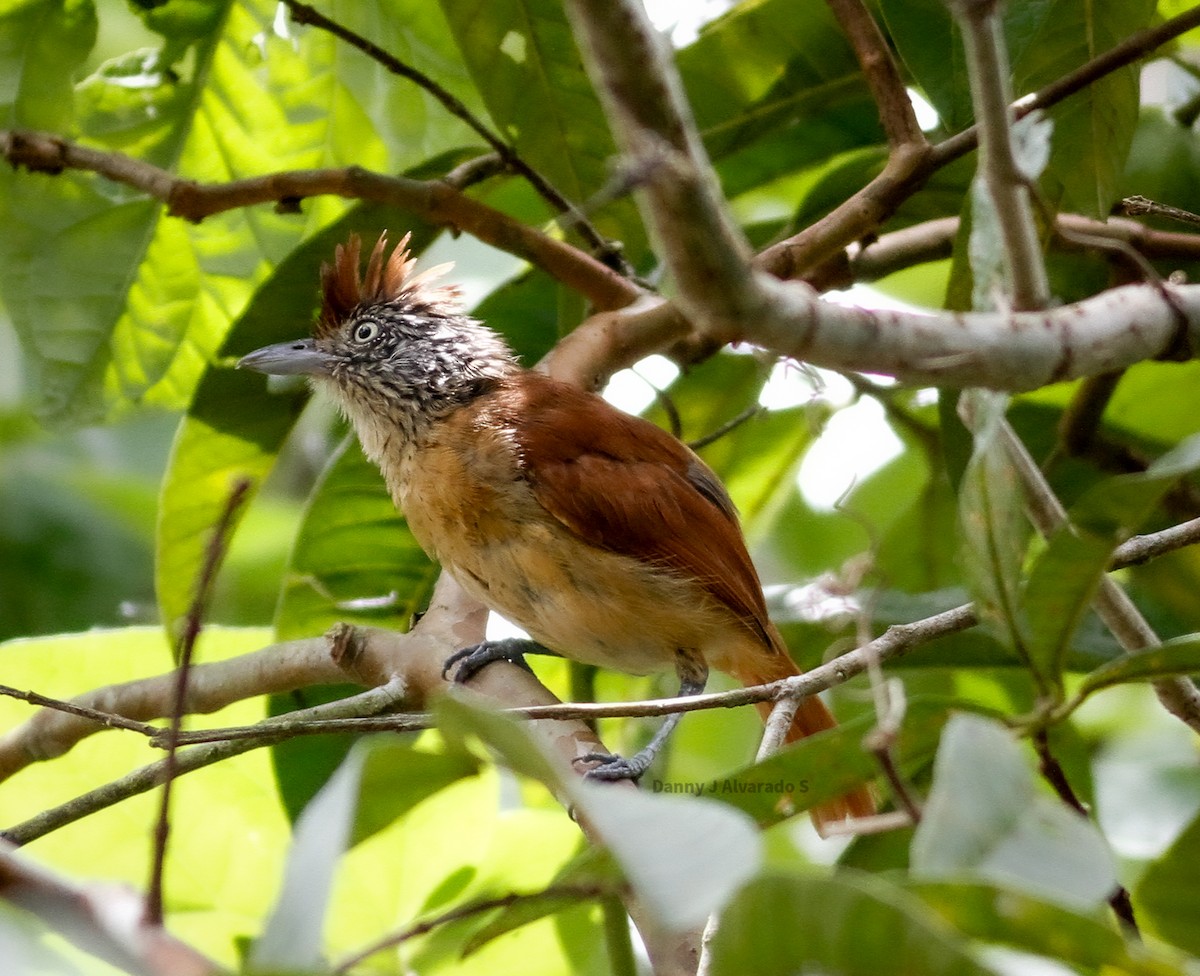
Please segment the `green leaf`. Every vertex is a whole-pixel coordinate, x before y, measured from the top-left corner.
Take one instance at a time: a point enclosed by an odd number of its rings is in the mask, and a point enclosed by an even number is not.
[[[540,780],[557,793],[568,795],[579,813],[616,859],[641,901],[665,928],[682,931],[700,924],[757,870],[762,855],[759,837],[748,817],[721,805],[694,798],[645,794],[621,784],[592,784],[546,754],[524,725],[473,702],[474,697],[459,692],[440,698],[434,707],[441,730],[455,737],[473,733],[498,752],[504,763],[518,772]]]
[[[1099,970],[1109,967],[1132,976],[1162,976],[1184,972],[1181,960],[1167,958],[1163,952],[1136,941],[1127,942],[1105,918],[1073,912],[1051,902],[1035,898],[1022,892],[982,884],[917,882],[906,887],[958,931],[970,938],[1003,945],[1075,967]]]
[[[709,154],[717,160],[766,136],[777,135],[783,130],[811,136],[816,147],[804,147],[800,138],[792,143],[801,155],[791,165],[828,158],[834,127],[825,114],[839,107],[862,104],[865,94],[861,72],[843,32],[824,4],[793,4],[787,0],[768,0],[740,5],[703,27],[699,38],[677,55],[678,67]],[[838,138],[848,148],[879,140],[877,114],[865,125],[853,125]]]
[[[1033,668],[1059,688],[1071,643],[1108,567],[1117,539],[1079,530],[1068,524],[1055,533],[1032,567],[1021,597],[1021,610],[1027,625],[1028,640],[1027,649]]]
[[[75,74],[88,56],[96,40],[97,18],[93,0],[32,0],[32,2],[8,3],[0,15],[0,128],[48,129],[63,132],[69,131],[73,121],[71,92]]]
[[[475,932],[464,950],[464,955],[472,953],[502,935],[540,919],[580,903],[580,891],[595,890],[595,897],[618,893],[623,882],[619,868],[607,852],[588,845],[558,872],[544,896],[531,899],[522,899],[504,908],[484,926]]]
[[[959,500],[963,566],[981,617],[995,626],[1002,637],[1022,659],[1028,661],[1027,634],[1019,609],[1022,564],[1031,531],[1024,514],[1023,493],[1002,435],[1007,399],[981,390],[966,394],[972,398],[970,426],[974,435],[974,449],[960,484]]]
[[[287,845],[287,824],[281,812],[265,750],[253,750],[176,781],[166,876],[167,926],[178,937],[232,971],[238,960],[236,945],[269,909]],[[67,699],[114,682],[159,675],[171,656],[162,629],[156,625],[78,633],[0,643],[0,670],[6,683]],[[119,882],[141,891],[149,874],[150,846],[148,838],[158,812],[159,795],[154,790],[128,799],[39,839],[31,849],[38,862],[77,881]],[[93,735],[53,761],[36,763],[0,785],[0,824],[8,827],[161,758],[161,751],[149,747],[142,736],[114,730]],[[207,664],[255,651],[271,642],[267,629],[207,626],[197,645],[197,662]],[[252,724],[265,716],[261,698],[237,702],[204,719],[204,724],[224,726]],[[0,699],[0,728],[8,731],[35,714],[27,703],[5,698]],[[93,962],[84,971],[95,973]]]
[[[384,735],[360,741],[308,805],[297,820],[282,887],[274,909],[251,955],[251,968],[257,972],[296,972],[321,970],[324,923],[336,871],[345,851],[389,826],[396,819],[447,786],[477,771],[479,763],[462,750],[437,753],[420,751]]]
[[[766,759],[696,787],[692,792],[726,803],[750,815],[764,827],[840,796],[878,776],[878,763],[863,747],[862,740],[875,724],[873,715],[864,714],[839,724],[836,728],[809,736],[782,749]],[[933,756],[946,714],[945,703],[911,701],[894,751],[906,776],[928,765]],[[681,791],[692,784],[674,784]],[[655,784],[669,790],[672,784]]]
[[[384,829],[419,803],[462,778],[477,774],[480,763],[466,750],[446,749],[437,752],[415,748],[409,743],[399,743],[390,737],[381,736],[370,739],[365,747],[366,758],[359,775],[359,793],[350,845],[356,845]]]
[[[1108,663],[1086,675],[1077,692],[1075,704],[1099,690],[1131,682],[1152,681],[1167,677],[1200,673],[1200,635],[1188,635],[1170,640],[1157,647],[1119,658]]]
[[[1110,563],[1113,549],[1148,518],[1172,484],[1200,465],[1200,437],[1191,437],[1158,459],[1144,472],[1107,478],[1089,489],[1068,513],[1068,524],[1056,532],[1032,568],[1022,595],[1021,608],[1028,627],[1028,652],[1036,670],[1058,684],[1075,634]]]
[[[944,0],[881,0],[880,9],[890,36],[901,58],[928,101],[937,111],[943,126],[950,131],[957,131],[972,123],[973,112],[964,51],[960,32]]]
[[[910,849],[913,876],[930,879],[980,878],[1016,887],[1074,908],[1091,908],[1101,903],[1116,884],[1112,855],[1099,831],[1072,810],[1038,792],[1033,771],[1026,756],[1009,731],[997,723],[976,716],[958,715],[951,719],[944,732],[935,763],[933,785]]]
[[[1109,73],[1048,112],[1056,127],[1053,151],[1042,185],[1043,191],[1060,209],[1105,219],[1118,195],[1118,186],[1132,142],[1139,109],[1138,66],[1130,65]],[[1132,34],[1147,26],[1154,12],[1155,0],[1101,0],[1084,4],[1066,0],[1054,0],[1020,52],[1014,52],[1013,68],[1018,97],[1061,77],[1112,48]]]
[[[753,973],[757,976],[788,976],[803,972],[897,976],[917,973],[944,976],[984,976],[995,971],[976,960],[972,946],[921,901],[883,878],[848,870],[827,877],[773,874],[758,878],[740,892],[722,914],[712,946],[712,973],[717,976]]]
[[[196,227],[168,215],[159,204],[92,174],[70,172],[57,176],[0,172],[0,290],[29,357],[31,380],[43,417],[58,423],[83,423],[144,406],[174,409],[184,406],[234,321],[290,249],[346,210],[342,200],[309,200],[300,216],[257,206],[208,218]],[[123,149],[192,180],[218,182],[282,170],[353,164],[387,172],[408,166],[465,141],[461,122],[428,110],[428,96],[321,30],[289,33],[270,0],[155,7],[151,25],[165,34],[161,59],[145,59],[140,76],[132,54],[106,66],[62,102],[79,114],[79,126],[100,149]],[[425,27],[430,21],[420,0],[351,5],[364,15]],[[439,14],[440,34],[430,26],[422,51],[434,60],[451,43]],[[0,74],[13,70],[0,54]]]
[[[587,77],[562,4],[556,0],[442,0],[441,6],[457,42],[460,53],[498,130],[497,134],[560,193],[577,205],[585,204],[608,181],[611,160],[616,152],[600,103]],[[629,200],[617,204],[618,221],[599,219],[603,232],[622,239],[636,233],[637,221]]]
[[[1146,869],[1135,889],[1135,899],[1140,917],[1160,937],[1194,955],[1200,955],[1200,919],[1194,909],[1200,894],[1200,878],[1195,869],[1200,853],[1200,817],[1190,823],[1166,851]]]
[[[425,606],[439,570],[416,542],[393,502],[377,467],[366,459],[354,437],[347,437],[331,460],[311,496],[295,543],[275,628],[281,640],[318,634],[339,622],[405,629],[413,614]]]
[[[324,927],[337,864],[348,843],[353,824],[366,748],[361,746],[350,753],[297,820],[280,893],[262,934],[256,941],[250,955],[248,969],[255,973],[302,973],[323,971]]]

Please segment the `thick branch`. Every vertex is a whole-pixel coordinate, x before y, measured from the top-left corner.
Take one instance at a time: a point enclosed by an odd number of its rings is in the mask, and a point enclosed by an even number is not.
[[[1200,286],[1133,285],[1115,289],[1074,304],[1037,312],[942,313],[930,314],[850,308],[822,302],[806,285],[763,279],[763,288],[773,296],[760,316],[737,336],[785,355],[833,369],[887,374],[909,383],[958,387],[977,386],[1014,391],[1028,390],[1059,381],[1108,372],[1151,358],[1180,359],[1192,357],[1200,346]]]

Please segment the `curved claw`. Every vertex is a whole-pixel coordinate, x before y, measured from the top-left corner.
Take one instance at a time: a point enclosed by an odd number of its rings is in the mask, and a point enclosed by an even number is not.
[[[648,756],[642,751],[629,758],[605,753],[589,753],[575,758],[574,763],[594,762],[598,764],[585,772],[584,779],[608,782],[627,780],[637,782],[650,766],[653,756]]]
[[[458,684],[466,682],[487,665],[496,661],[507,661],[533,673],[524,659],[525,653],[529,651],[531,642],[514,637],[496,641],[486,641],[460,649],[449,656],[444,663],[441,676],[446,680],[454,666],[458,666],[453,681]]]

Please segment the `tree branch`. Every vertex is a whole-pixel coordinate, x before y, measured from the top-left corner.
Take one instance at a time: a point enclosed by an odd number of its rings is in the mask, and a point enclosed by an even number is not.
[[[893,151],[880,175],[834,210],[793,237],[778,243],[761,253],[755,265],[781,278],[797,278],[836,256],[845,247],[872,234],[939,169],[978,147],[978,129],[973,126],[926,150],[909,146]],[[1200,24],[1200,7],[1195,7],[1159,25],[1136,34],[1035,93],[1018,99],[1014,106],[1017,119],[1034,110],[1048,108],[1085,89],[1100,78],[1141,59],[1159,47]]]
[[[0,154],[12,165],[40,173],[57,174],[68,168],[89,171],[139,190],[166,203],[168,214],[197,222],[215,214],[257,204],[301,200],[310,196],[329,195],[380,202],[417,215],[432,224],[470,233],[478,239],[529,261],[589,299],[599,310],[624,307],[642,294],[641,289],[595,258],[566,243],[553,238],[471,198],[443,180],[425,181],[386,176],[359,168],[287,171],[217,184],[182,179],[158,167],[120,153],[97,150],[45,132],[0,130]]]
[[[879,109],[881,120],[890,146],[894,149],[904,146],[923,147],[928,143],[920,127],[910,98],[891,50],[870,11],[861,0],[825,0],[851,44],[873,98]]]

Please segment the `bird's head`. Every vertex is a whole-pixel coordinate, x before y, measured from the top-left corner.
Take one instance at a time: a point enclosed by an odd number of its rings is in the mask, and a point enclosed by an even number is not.
[[[518,368],[510,350],[496,334],[463,313],[457,288],[434,283],[450,266],[444,265],[414,274],[415,260],[408,251],[409,234],[388,255],[386,233],[375,244],[363,274],[360,261],[361,243],[357,235],[336,248],[334,262],[321,268],[322,302],[312,337],[256,349],[239,361],[238,367],[275,375],[308,375],[329,391],[362,433],[362,424],[389,421],[411,431],[486,392],[501,378]]]

